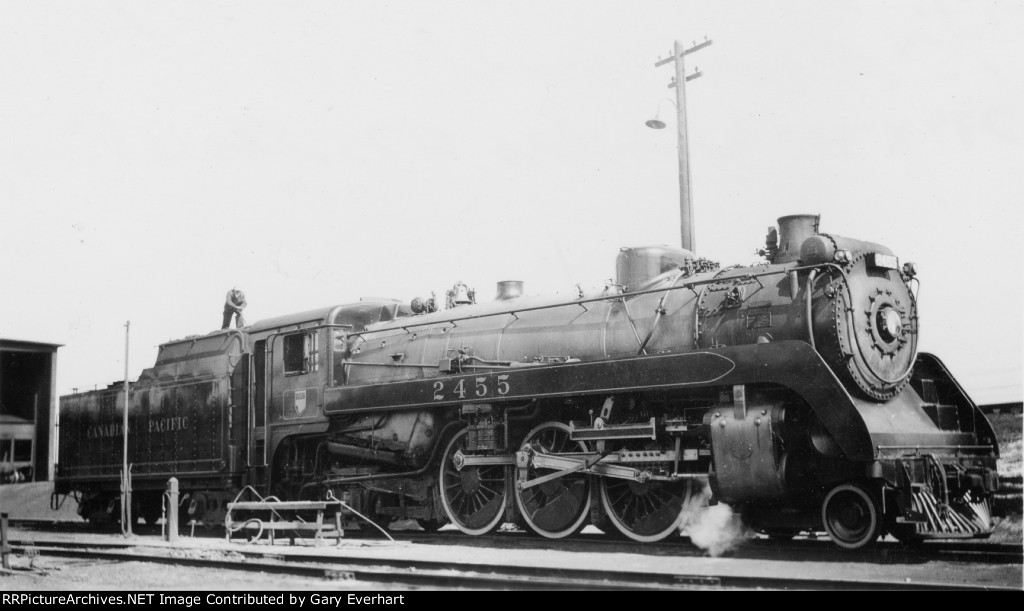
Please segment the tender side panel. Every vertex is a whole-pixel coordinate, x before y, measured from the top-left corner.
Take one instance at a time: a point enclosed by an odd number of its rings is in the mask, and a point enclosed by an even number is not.
[[[132,390],[132,405],[129,415],[129,459],[134,477],[161,476],[216,473],[225,470],[228,459],[226,443],[228,412],[225,399],[225,381],[214,379]],[[62,405],[60,479],[72,479],[117,477],[122,467],[123,455],[122,418],[123,392],[102,391],[63,398]]]
[[[123,395],[112,389],[62,397],[60,401],[61,419],[57,476],[58,484],[67,480],[99,473],[114,474],[120,469],[123,455],[123,440],[121,436]],[[100,465],[116,465],[113,471]]]
[[[155,366],[144,371],[137,382],[132,384],[128,434],[130,463],[134,480],[164,480],[173,475],[179,478],[238,474],[244,469],[243,451],[246,441],[248,360],[244,352],[244,339],[239,332],[226,332],[162,345]],[[60,490],[75,487],[85,488],[95,483],[107,486],[118,478],[122,467],[124,438],[122,432],[124,392],[120,385],[112,385],[109,389],[61,397],[60,457],[57,478]]]

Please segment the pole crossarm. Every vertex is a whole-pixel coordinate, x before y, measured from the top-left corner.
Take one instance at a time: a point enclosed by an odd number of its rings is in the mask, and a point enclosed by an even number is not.
[[[686,77],[686,81],[688,82],[697,78],[701,77],[703,74],[699,69]],[[676,87],[676,79],[672,78],[668,85],[669,89]]]
[[[712,44],[713,40],[706,40],[703,42],[695,45],[683,51],[680,55],[686,55],[695,52]],[[653,66],[658,67],[672,62],[675,60],[674,53],[670,51],[670,57],[657,61]]]

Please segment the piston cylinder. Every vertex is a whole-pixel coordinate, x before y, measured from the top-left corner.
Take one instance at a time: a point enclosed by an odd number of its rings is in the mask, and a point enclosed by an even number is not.
[[[779,405],[753,400],[749,404],[743,394],[735,393],[735,398],[732,406],[725,405],[709,410],[704,419],[711,433],[714,459],[716,494],[727,503],[777,499],[786,493],[785,469],[786,456],[777,445],[778,436],[774,430],[780,423],[781,412]]]

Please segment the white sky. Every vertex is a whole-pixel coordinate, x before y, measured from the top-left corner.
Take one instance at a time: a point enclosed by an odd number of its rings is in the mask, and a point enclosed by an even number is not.
[[[939,354],[979,403],[1022,400],[1022,140],[1024,136],[1024,7],[1021,2],[611,1],[43,2],[0,2],[0,337],[60,343],[58,389],[62,394],[123,378],[124,321],[132,320],[130,377],[152,363],[159,342],[219,328],[224,292],[237,283],[249,297],[249,321],[368,296],[425,297],[462,279],[489,298],[497,280],[524,279],[528,293],[566,292],[610,278],[619,246],[678,243],[678,179],[668,66],[653,68],[677,39],[715,42],[686,60],[705,74],[687,87],[697,251],[724,264],[749,261],[777,216],[820,212],[823,231],[884,243],[921,269],[921,349]],[[670,129],[653,132],[642,125],[659,108]]]

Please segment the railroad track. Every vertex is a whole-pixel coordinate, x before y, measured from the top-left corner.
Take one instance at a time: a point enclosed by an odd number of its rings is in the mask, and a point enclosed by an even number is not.
[[[1000,563],[1024,561],[1024,546],[1020,544],[992,543],[982,540],[936,540],[909,547],[894,541],[881,541],[873,547],[858,551],[842,551],[839,557],[846,561],[869,561],[883,556],[889,559],[908,558],[941,558],[947,560],[957,560]],[[707,552],[695,546],[688,537],[641,544],[614,536],[595,534],[576,536],[564,544],[582,547],[598,547],[606,551],[641,553],[650,555],[703,556]],[[730,555],[748,557],[778,557],[783,554],[787,559],[793,559],[792,554],[826,555],[835,560],[838,552],[826,535],[817,538],[803,537],[789,541],[777,542],[764,537],[744,539]],[[550,541],[525,532],[514,532],[472,537],[459,532],[447,532],[442,535],[412,531],[407,531],[400,534],[418,543],[434,544],[449,544],[456,540],[461,544],[499,547],[514,547],[535,546],[539,549],[550,549]]]
[[[802,537],[789,541],[776,541],[765,538],[746,539],[730,552],[729,557],[800,560],[822,559],[864,562],[912,561],[934,559],[995,564],[1024,563],[1024,546],[1020,544],[994,543],[983,540],[936,540],[909,547],[894,541],[880,541],[874,547],[857,551],[844,551],[839,556],[827,536],[817,537]],[[617,536],[595,532],[558,542],[563,548],[572,551],[590,551],[632,553],[655,556],[700,557],[707,555],[705,551],[695,546],[687,536],[659,542],[640,544]],[[470,536],[456,530],[433,533],[411,530],[402,530],[389,533],[399,539],[426,545],[449,545],[454,544],[478,547],[551,550],[551,541],[525,531],[504,532],[480,536]],[[46,532],[97,532],[96,526],[86,523],[54,523],[32,520],[11,520],[12,524],[38,529],[43,526]],[[384,538],[375,531],[347,530],[346,539],[380,540]],[[221,538],[220,528],[196,528],[196,538]],[[144,529],[160,532],[158,528],[139,526],[140,532]]]
[[[10,543],[14,553],[89,559],[106,562],[147,562],[213,569],[268,573],[334,581],[352,580],[404,588],[507,590],[668,590],[723,589],[834,590],[1013,590],[1017,588],[958,584],[764,576],[655,573],[609,569],[585,569],[520,566],[482,563],[360,557],[340,554],[335,550],[329,555],[306,553],[290,548],[286,554],[264,549],[243,548],[217,549],[158,547],[124,543],[30,541],[15,540]]]

